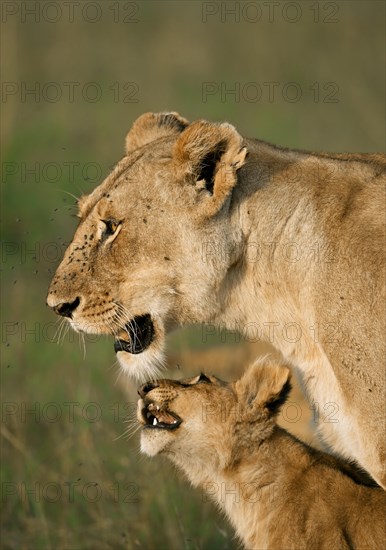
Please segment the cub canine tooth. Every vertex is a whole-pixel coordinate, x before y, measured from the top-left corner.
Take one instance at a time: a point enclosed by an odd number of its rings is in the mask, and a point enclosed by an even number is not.
[[[153,426],[157,425],[157,420],[155,417],[153,421]]]

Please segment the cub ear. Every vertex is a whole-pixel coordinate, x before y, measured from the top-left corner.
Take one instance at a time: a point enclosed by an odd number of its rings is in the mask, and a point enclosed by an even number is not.
[[[173,155],[177,171],[181,177],[192,176],[200,189],[206,191],[206,199],[205,215],[215,215],[221,208],[230,194],[237,180],[236,172],[245,162],[247,150],[243,143],[243,139],[233,126],[227,123],[216,124],[203,121],[196,121],[183,131],[174,146]]]
[[[125,146],[126,155],[127,154],[151,142],[160,138],[175,134],[177,135],[183,131],[189,124],[187,120],[175,112],[153,113],[149,112],[140,116],[133,124],[126,137]]]
[[[256,413],[257,409],[264,410],[270,415],[276,415],[286,400],[291,389],[290,379],[291,375],[290,370],[286,365],[275,362],[269,362],[258,360],[247,371],[241,379],[236,382],[235,389],[241,408],[248,416]]]

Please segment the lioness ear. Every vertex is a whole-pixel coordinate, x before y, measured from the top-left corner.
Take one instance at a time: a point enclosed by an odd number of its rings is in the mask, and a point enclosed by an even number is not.
[[[180,176],[192,175],[200,188],[206,190],[208,196],[206,202],[205,215],[214,215],[219,211],[230,194],[237,180],[236,172],[244,164],[248,149],[243,144],[243,139],[233,126],[227,123],[216,124],[203,121],[193,122],[180,136],[174,146],[173,156],[175,160],[176,169]]]
[[[261,362],[261,360],[256,362],[251,366],[240,380],[236,382],[235,389],[240,405],[245,412],[253,414],[258,409],[264,409],[269,413],[273,415],[278,413],[280,408],[286,400],[291,389],[290,378],[290,369],[286,366],[276,362],[273,363]]]
[[[181,133],[189,124],[187,120],[175,112],[155,113],[148,112],[142,115],[134,122],[131,129],[126,136],[125,148],[126,154],[144,145],[162,137]]]

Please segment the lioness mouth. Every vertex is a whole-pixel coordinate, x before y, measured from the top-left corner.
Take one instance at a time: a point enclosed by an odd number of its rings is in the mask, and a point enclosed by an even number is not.
[[[157,405],[151,403],[142,408],[142,417],[145,428],[166,429],[174,429],[178,428],[182,421],[180,417],[171,411],[167,411],[163,410]]]
[[[130,339],[128,341],[121,339],[117,339],[114,344],[114,352],[124,351],[133,354],[139,354],[146,350],[153,340],[155,333],[154,326],[150,314],[144,314],[146,315],[136,316],[125,325],[125,329]]]

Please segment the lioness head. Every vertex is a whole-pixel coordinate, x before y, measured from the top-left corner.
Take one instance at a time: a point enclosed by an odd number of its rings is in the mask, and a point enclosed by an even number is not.
[[[115,339],[114,348],[121,365],[133,375],[141,378],[154,373],[154,367],[162,362],[164,334],[173,324],[207,321],[215,316],[219,307],[212,296],[218,292],[232,262],[232,250],[236,249],[238,236],[230,228],[227,219],[237,171],[244,163],[246,152],[242,138],[231,125],[198,121],[190,124],[176,113],[148,114],[139,117],[127,135],[125,156],[101,185],[79,201],[79,225],[50,286],[47,303],[58,314],[67,318],[75,330],[98,334],[112,334]],[[219,242],[230,253],[207,256],[205,246],[215,249]]]
[[[142,426],[141,439],[141,451],[151,456],[162,453],[180,464],[187,459],[213,465],[215,469],[228,466],[250,451],[271,434],[276,422],[276,417],[290,390],[290,371],[286,366],[275,363],[257,361],[249,368],[241,379],[232,383],[227,383],[213,376],[200,375],[183,381],[163,380],[147,383],[139,389],[140,399],[138,403],[137,418]]]

